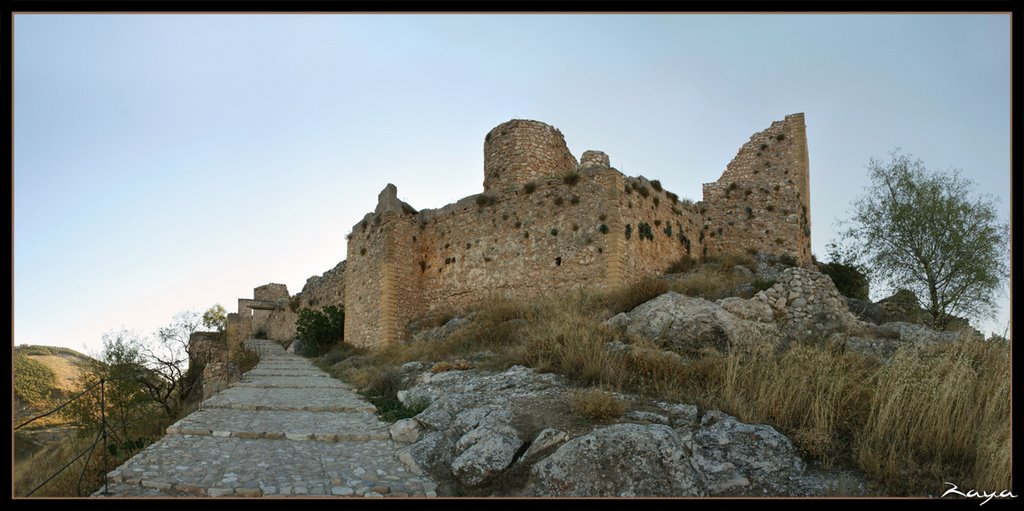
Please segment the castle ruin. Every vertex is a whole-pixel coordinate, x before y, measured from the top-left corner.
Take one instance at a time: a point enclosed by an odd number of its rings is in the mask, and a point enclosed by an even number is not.
[[[437,209],[418,210],[397,199],[397,188],[389,183],[379,195],[377,207],[354,226],[349,234],[346,260],[320,277],[311,277],[302,292],[291,298],[282,284],[272,284],[254,289],[254,299],[239,299],[239,312],[229,315],[228,336],[232,346],[261,328],[274,340],[292,339],[297,308],[342,305],[345,311],[345,340],[357,346],[379,346],[404,339],[408,324],[427,315],[449,313],[477,305],[495,295],[526,299],[555,291],[579,288],[602,291],[661,273],[681,256],[700,258],[750,250],[790,256],[803,265],[811,262],[808,158],[804,115],[797,113],[776,122],[744,144],[716,182],[703,184],[703,200],[693,203],[680,199],[655,180],[626,176],[611,166],[609,156],[599,151],[584,151],[579,161],[569,152],[562,134],[552,126],[532,120],[512,120],[495,127],[485,136],[483,192]]]

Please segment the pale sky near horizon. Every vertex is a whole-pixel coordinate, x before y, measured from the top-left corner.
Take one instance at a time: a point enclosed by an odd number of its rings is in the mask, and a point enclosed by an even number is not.
[[[848,217],[850,203],[868,184],[866,165],[871,157],[886,160],[896,146],[935,169],[958,168],[977,184],[977,192],[996,196],[1003,222],[1010,215],[1010,15],[894,14],[872,15],[197,15],[15,14],[14,18],[13,343],[57,345],[97,353],[103,333],[125,327],[148,335],[182,309],[201,311],[218,302],[233,313],[237,300],[266,282],[285,283],[291,293],[345,258],[345,235],[376,203],[377,194],[388,182],[396,184],[400,198],[418,209],[436,208],[482,190],[483,138],[492,127],[513,118],[535,119],[559,127],[576,158],[587,149],[605,150],[618,170],[659,180],[678,195],[700,201],[702,183],[715,181],[748,137],[793,112],[805,112],[809,153],[813,252],[823,259],[837,220]],[[974,324],[984,332],[1002,333],[1010,318],[1007,287],[997,319]]]

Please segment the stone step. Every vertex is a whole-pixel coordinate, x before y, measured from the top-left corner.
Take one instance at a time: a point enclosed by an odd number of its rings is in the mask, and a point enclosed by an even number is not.
[[[233,383],[229,386],[236,387],[286,388],[333,388],[351,390],[351,387],[343,382],[331,378],[300,376],[262,376],[257,378],[244,377],[239,381]]]
[[[373,440],[358,442],[286,442],[262,439],[224,438],[209,436],[169,435],[151,445],[108,474],[111,492],[117,496],[269,496],[282,495],[352,496],[435,496],[436,485],[427,477],[413,475],[398,461],[393,443],[388,440]]]
[[[348,390],[332,388],[271,388],[238,386],[228,388],[203,402],[203,408],[229,408],[245,410],[290,410],[352,412],[375,412],[376,408],[362,399],[356,394]]]
[[[249,380],[253,380],[264,377],[289,377],[312,378],[320,378],[329,379],[327,375],[309,370],[297,371],[299,370],[254,370],[244,374],[244,376],[249,378]]]
[[[326,442],[380,440],[389,440],[388,425],[379,421],[375,414],[363,412],[343,413],[267,410],[247,411],[208,408],[193,413],[167,428],[167,435],[209,435],[220,437],[283,439],[299,441],[313,440]]]

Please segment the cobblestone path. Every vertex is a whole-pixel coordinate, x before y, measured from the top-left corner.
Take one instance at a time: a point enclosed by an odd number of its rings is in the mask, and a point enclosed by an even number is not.
[[[305,358],[289,354],[273,341],[251,340],[246,343],[261,354],[260,362],[237,383],[203,402],[202,408],[169,427],[166,435],[109,473],[109,495],[127,497],[150,496],[368,496],[435,496],[436,484],[427,477],[412,475],[396,457],[396,448],[388,435],[388,425],[377,420],[374,408],[343,383],[328,376]]]

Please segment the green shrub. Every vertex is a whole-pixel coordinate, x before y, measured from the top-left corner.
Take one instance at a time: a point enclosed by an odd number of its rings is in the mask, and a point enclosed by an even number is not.
[[[389,367],[374,374],[366,386],[361,390],[361,394],[377,408],[377,414],[387,422],[393,422],[401,419],[413,417],[423,411],[429,403],[425,402],[413,403],[409,406],[402,404],[397,397],[398,391],[403,389],[402,378],[398,370],[393,367]]]
[[[838,290],[842,295],[862,300],[868,300],[869,294],[869,279],[864,273],[858,270],[855,266],[833,262],[826,264],[819,264],[819,270],[830,277]]]
[[[318,311],[310,309],[301,309],[296,324],[297,336],[305,342],[305,356],[319,356],[325,353],[335,344],[343,341],[344,335],[344,311],[337,306],[329,305]]]
[[[638,226],[638,232],[641,239],[645,239],[652,240],[652,242],[654,238],[653,233],[650,225],[645,222],[641,222]]]
[[[576,172],[573,172],[563,176],[563,182],[568,185],[572,186],[578,183],[580,175]]]
[[[775,285],[776,281],[772,279],[766,280],[759,279],[755,279],[752,284],[754,289],[754,293],[757,293],[769,289]]]
[[[797,262],[793,255],[785,254],[778,257],[778,263],[788,267],[793,267],[797,266]]]

